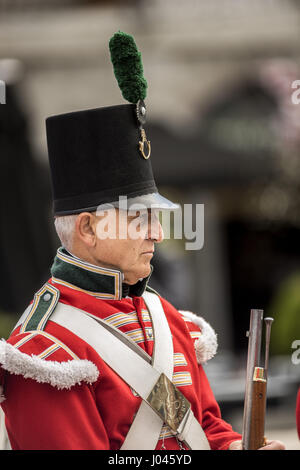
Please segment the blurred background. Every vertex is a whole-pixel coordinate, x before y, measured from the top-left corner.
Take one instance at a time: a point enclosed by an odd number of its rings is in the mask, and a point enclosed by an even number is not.
[[[147,107],[148,113],[147,135],[152,145],[152,160],[156,181],[162,193],[180,203],[205,204],[205,240],[203,250],[187,252],[184,240],[167,240],[159,246],[153,262],[155,270],[150,284],[178,308],[195,312],[208,320],[218,334],[219,352],[205,367],[223,415],[237,430],[241,432],[248,342],[246,335],[251,308],[260,308],[275,319],[272,331],[266,436],[284,441],[289,449],[300,449],[295,420],[296,395],[300,382],[300,352],[292,361],[293,342],[300,339],[300,105],[293,99],[293,82],[300,79],[300,3],[296,0],[209,0],[95,1],[81,0],[0,0],[0,79],[6,82],[6,105],[0,106],[0,323],[0,337],[7,337],[14,323],[32,298],[34,293],[50,276],[50,267],[59,242],[53,228],[50,179],[46,150],[45,118],[52,114],[117,104],[124,102],[114,77],[108,49],[109,38],[119,29],[133,35],[143,56],[144,73],[148,83]]]

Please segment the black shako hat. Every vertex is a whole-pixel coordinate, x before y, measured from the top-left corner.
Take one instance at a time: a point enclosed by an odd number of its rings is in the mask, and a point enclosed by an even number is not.
[[[142,71],[141,60],[132,36],[119,32],[111,38],[110,47],[115,74],[123,95],[132,104],[127,104],[79,111],[48,117],[46,123],[47,139],[55,216],[79,213],[85,211],[94,211],[107,205],[113,205],[118,207],[120,198],[126,196],[127,208],[135,204],[141,204],[147,208],[167,209],[172,210],[179,207],[159,194],[154,180],[150,158],[151,146],[143,127],[146,121],[146,106],[144,101],[147,84],[141,73],[138,75],[132,64],[139,67],[138,73]],[[122,89],[122,78],[125,85]],[[141,82],[137,84],[137,77]]]

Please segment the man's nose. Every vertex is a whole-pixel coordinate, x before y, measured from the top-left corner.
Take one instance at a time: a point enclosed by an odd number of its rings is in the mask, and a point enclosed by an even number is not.
[[[160,222],[157,216],[158,215],[149,215],[148,232],[148,236],[147,238],[152,240],[156,243],[160,243],[163,241],[164,237],[163,230]]]

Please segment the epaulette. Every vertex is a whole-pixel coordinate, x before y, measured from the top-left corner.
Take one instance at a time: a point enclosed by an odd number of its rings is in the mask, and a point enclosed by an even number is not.
[[[178,310],[185,322],[190,323],[195,325],[199,328],[198,332],[194,331],[193,332],[193,328],[188,327],[189,332],[193,340],[195,340],[194,345],[198,364],[204,364],[211,359],[216,355],[218,346],[217,339],[217,335],[211,325],[205,320],[201,317],[189,311]]]
[[[22,324],[20,329],[20,333],[36,330],[37,331],[45,330],[44,329],[49,318],[53,312],[58,302],[60,295],[60,291],[56,288],[48,283],[45,283],[39,291],[35,294],[33,302],[31,308],[28,313]]]
[[[97,381],[99,374],[97,366],[89,360],[80,358],[65,344],[57,338],[45,331],[46,324],[58,303],[60,295],[60,291],[47,282],[35,295],[32,304],[27,308],[14,329],[14,332],[19,325],[20,327],[18,334],[14,334],[7,342],[4,340],[0,341],[0,369],[16,375],[21,375],[25,378],[29,378],[41,383],[47,383],[59,389],[69,389],[74,386],[83,382],[91,384]],[[0,401],[4,399],[0,391]]]

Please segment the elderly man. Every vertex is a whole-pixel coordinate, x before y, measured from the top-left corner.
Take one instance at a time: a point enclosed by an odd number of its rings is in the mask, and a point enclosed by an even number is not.
[[[223,420],[202,366],[216,351],[216,337],[212,328],[201,318],[188,312],[180,312],[148,286],[155,245],[163,241],[163,234],[156,210],[172,210],[178,207],[158,193],[153,177],[150,160],[151,147],[143,127],[145,111],[144,102],[140,99],[136,105],[130,104],[75,112],[47,118],[47,133],[54,201],[55,225],[62,244],[58,250],[51,269],[51,277],[36,294],[7,341],[0,344],[2,404],[7,432],[12,449],[110,449],[241,449],[241,437]],[[263,449],[283,448],[279,442],[269,442]]]

